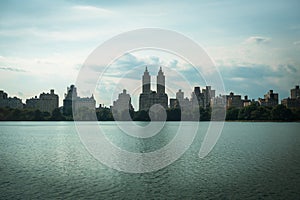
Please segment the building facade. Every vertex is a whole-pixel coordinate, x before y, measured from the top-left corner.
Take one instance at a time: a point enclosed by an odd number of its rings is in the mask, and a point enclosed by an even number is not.
[[[77,111],[81,109],[89,109],[94,110],[96,106],[96,102],[93,96],[93,95],[90,97],[86,97],[82,98],[77,95],[77,88],[73,85],[71,85],[71,86],[67,88],[67,92],[63,101],[63,114],[66,115],[73,115],[71,114],[75,112],[73,111]]]
[[[118,99],[117,100],[113,102],[113,106],[111,108],[113,115],[113,116],[115,120],[129,120],[131,119],[129,111],[134,111],[133,107],[131,103],[131,98],[129,94],[127,94],[127,92],[124,88],[123,92],[118,95]]]
[[[0,92],[0,107],[5,108],[5,107],[17,109],[22,109],[23,107],[23,105],[22,100],[16,97],[8,97],[8,94],[6,93],[2,90]]]
[[[58,108],[59,101],[59,97],[58,95],[54,93],[54,89],[52,89],[51,88],[50,93],[41,93],[38,99],[36,95],[34,98],[28,99],[26,101],[26,108],[40,110],[40,111],[52,113],[52,111],[56,108]]]
[[[285,105],[288,108],[300,108],[300,92],[299,85],[296,85],[298,86],[294,86],[296,87],[290,90],[291,97],[284,99],[281,101],[281,104]]]
[[[212,91],[211,86],[206,86],[205,89],[202,89],[202,93],[199,86],[196,87],[194,87],[194,91],[192,92],[191,99],[192,107],[195,108],[200,106],[201,107],[205,108],[210,107],[211,101],[215,96],[215,90],[213,90]]]
[[[243,107],[250,106],[252,103],[253,102],[249,99],[248,98],[247,94],[245,97],[244,95],[244,99],[242,101]]]
[[[235,107],[233,108],[241,108],[243,107],[243,103],[241,97],[241,95],[236,95],[232,92],[228,95],[226,95],[226,107],[227,109]]]
[[[158,73],[157,78],[157,85],[156,83],[157,92],[151,90],[150,85],[151,87],[151,81],[150,83],[151,78],[149,73],[147,67],[146,68],[144,74],[142,78],[142,93],[140,94],[139,101],[139,110],[145,110],[145,111],[149,110],[151,106],[155,104],[159,104],[166,109],[168,106],[168,97],[166,93],[165,92],[165,77],[161,67]]]
[[[295,87],[295,88],[291,89],[290,93],[291,91],[291,99],[295,99],[300,98],[300,92],[299,85],[298,85],[296,86]]]
[[[258,102],[260,106],[265,106],[272,107],[278,105],[278,93],[274,93],[273,90],[268,90],[270,91],[266,94],[265,94],[263,99],[261,98],[258,99]]]

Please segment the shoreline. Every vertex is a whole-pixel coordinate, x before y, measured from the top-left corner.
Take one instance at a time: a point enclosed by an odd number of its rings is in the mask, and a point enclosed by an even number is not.
[[[212,121],[191,121],[187,120],[183,121],[178,121],[170,120],[168,121],[151,121],[154,122],[247,122],[262,123],[266,122],[283,123],[300,123],[300,120],[292,121],[274,120],[230,120],[220,121],[216,120]],[[0,124],[2,122],[75,122],[74,120],[56,120],[58,121],[52,120],[0,120]],[[111,120],[103,121],[85,120],[77,120],[76,122],[152,122],[150,121],[133,121],[135,120],[129,121],[131,120],[125,121],[119,121]]]

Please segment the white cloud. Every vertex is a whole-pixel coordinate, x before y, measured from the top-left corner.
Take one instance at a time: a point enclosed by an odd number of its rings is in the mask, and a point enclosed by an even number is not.
[[[109,35],[111,35],[115,32],[111,30],[104,30],[95,28],[83,29],[75,29],[77,28],[56,31],[37,28],[19,28],[21,29],[8,30],[10,29],[0,31],[0,36],[11,37],[27,37],[33,39],[31,40],[41,39],[44,41],[42,42],[57,41],[59,42],[64,41],[68,42],[81,41],[89,41],[96,40],[100,38]]]
[[[84,11],[89,13],[93,12],[91,13],[103,14],[107,14],[105,15],[110,14],[108,15],[112,14],[116,13],[111,10],[106,9],[94,6],[84,5],[75,5],[77,6],[73,6],[72,9],[80,11]]]
[[[271,40],[271,38],[259,36],[252,36],[248,38],[245,40],[246,45],[247,44],[259,44],[257,45],[262,44],[269,43]]]

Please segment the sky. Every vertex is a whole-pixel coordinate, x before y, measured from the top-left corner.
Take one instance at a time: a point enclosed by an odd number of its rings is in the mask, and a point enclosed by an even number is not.
[[[43,92],[48,92],[53,88],[60,98],[60,106],[68,86],[75,83],[79,72],[88,57],[97,47],[113,37],[125,32],[142,28],[153,27],[175,31],[186,36],[194,41],[203,48],[214,62],[224,82],[226,93],[232,92],[242,95],[248,95],[252,100],[261,97],[271,89],[279,93],[279,98],[283,99],[290,95],[290,89],[300,84],[300,1],[263,1],[259,0],[247,1],[232,0],[221,1],[95,1],[72,0],[68,1],[55,0],[49,1],[28,0],[23,2],[2,0],[0,4],[0,90],[4,90],[10,96],[17,96],[25,103],[26,99],[36,96]],[[132,96],[134,107],[137,108],[138,95],[141,91],[141,77],[146,65],[148,65],[151,76],[157,76],[158,66],[162,65],[166,76],[168,96],[172,98],[178,89],[183,89],[186,97],[190,97],[192,88],[185,85],[186,80],[190,81],[192,87],[198,85],[204,88],[205,84],[201,78],[197,78],[193,72],[193,68],[186,62],[178,57],[164,52],[145,51],[126,53],[121,57],[115,60],[110,69],[96,88],[97,91],[79,91],[80,96],[88,96],[95,92],[96,103],[110,106],[120,92],[125,88]],[[182,77],[177,79],[178,74]]]

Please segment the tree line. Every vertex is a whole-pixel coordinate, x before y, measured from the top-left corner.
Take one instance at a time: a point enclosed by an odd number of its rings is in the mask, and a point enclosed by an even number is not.
[[[267,107],[261,106],[254,104],[242,108],[241,109],[233,108],[228,109],[226,113],[226,120],[238,120],[243,121],[243,120],[247,121],[251,120],[252,121],[299,121],[300,119],[300,109],[290,109],[285,106],[281,104],[277,105],[273,107]]]
[[[152,113],[145,111],[137,111],[129,110],[118,113],[112,113],[111,109],[107,108],[103,108],[94,110],[84,108],[77,112],[78,116],[74,119],[79,120],[88,121],[97,119],[99,121],[112,121],[116,120],[125,121],[131,120],[136,121],[166,121],[210,121],[213,116],[218,116],[218,112],[222,114],[223,109],[219,108],[212,109],[199,107],[199,109],[181,111],[181,108],[169,108],[165,111],[161,111],[156,113]],[[214,120],[219,120],[234,121],[300,121],[300,109],[291,109],[287,108],[283,105],[278,105],[274,107],[265,107],[253,104],[249,106],[241,108],[229,108],[223,116]],[[39,111],[41,110],[23,109],[0,108],[0,121],[73,121],[73,115],[63,115],[60,108],[56,108],[52,113]]]

